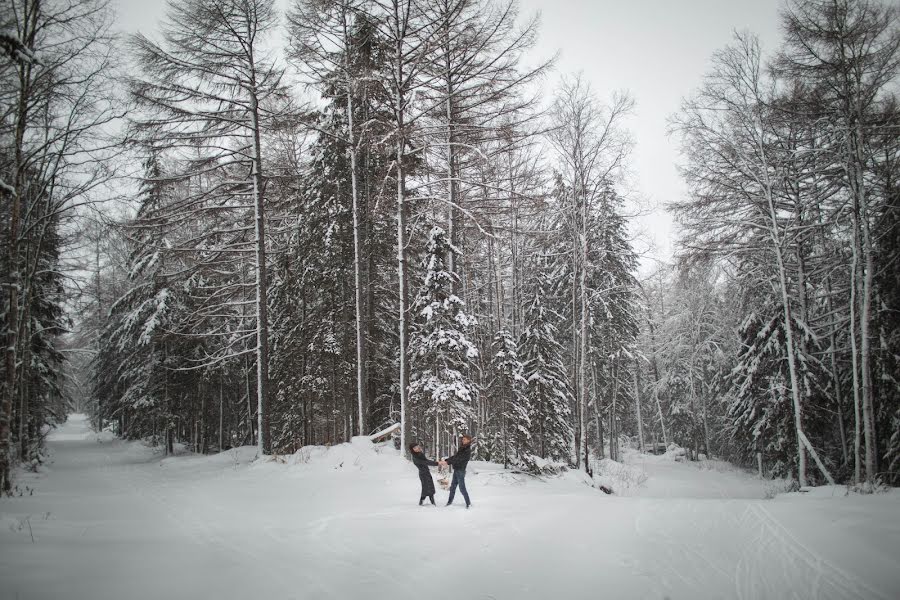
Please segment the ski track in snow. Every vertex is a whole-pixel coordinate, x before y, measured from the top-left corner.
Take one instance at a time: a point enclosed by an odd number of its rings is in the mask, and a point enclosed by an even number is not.
[[[749,546],[748,560],[742,564],[754,566],[763,563],[763,556],[769,553],[778,557],[783,578],[788,581],[800,577],[807,580],[805,588],[809,590],[813,598],[835,598],[881,600],[892,600],[888,596],[868,585],[861,579],[827,560],[801,542],[760,502],[747,507],[746,515],[749,526],[759,532],[756,538]],[[760,577],[760,573],[751,573],[742,579],[743,585],[736,584],[736,594],[738,598],[776,597],[779,591],[772,585],[773,577]],[[761,590],[755,587],[760,583],[771,584]]]
[[[322,451],[306,463],[291,466],[252,460],[247,451],[203,457],[189,455],[165,458],[140,444],[100,438],[89,431],[83,417],[74,416],[48,439],[54,461],[44,474],[21,473],[19,482],[36,489],[33,496],[0,500],[0,599],[241,598],[345,599],[388,589],[394,598],[455,598],[463,595],[479,600],[615,598],[857,599],[889,600],[900,596],[900,496],[814,498],[792,495],[764,501],[765,484],[737,471],[701,469],[654,459],[640,459],[650,478],[645,486],[629,489],[626,496],[606,496],[583,484],[576,476],[539,480],[505,474],[497,466],[473,462],[467,480],[474,506],[466,511],[460,497],[452,508],[415,506],[418,482],[413,469],[394,456],[350,444]],[[435,498],[439,505],[447,500],[442,489]]]

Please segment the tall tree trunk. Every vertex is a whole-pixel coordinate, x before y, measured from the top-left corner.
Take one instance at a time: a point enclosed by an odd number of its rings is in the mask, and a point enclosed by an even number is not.
[[[256,303],[257,359],[258,447],[260,455],[265,455],[271,452],[271,447],[268,405],[268,333],[267,288],[264,189],[262,171],[262,160],[258,100],[254,91],[250,95],[250,111],[253,142],[252,181],[255,214],[256,276]],[[256,89],[255,73],[251,72],[251,87]],[[250,64],[254,64],[251,53]],[[252,38],[248,31],[248,40]]]
[[[406,219],[404,172],[402,163],[404,152],[404,142],[401,135],[396,147],[397,175],[397,248],[398,275],[399,309],[399,359],[401,438],[401,452],[408,456],[408,444],[411,437],[411,425],[409,419],[409,404],[408,397],[409,377],[408,354],[408,301]]]
[[[12,455],[13,450],[11,437],[12,413],[17,397],[17,357],[19,322],[19,293],[21,289],[21,269],[19,253],[20,222],[23,198],[26,191],[26,157],[24,141],[28,121],[31,92],[32,65],[29,61],[17,65],[18,89],[16,99],[13,162],[14,174],[13,189],[5,192],[10,198],[8,236],[8,276],[6,282],[8,301],[6,316],[6,345],[5,354],[6,388],[0,403],[0,495],[11,493]],[[25,30],[19,33],[22,44],[28,48],[34,48],[38,22],[41,12],[40,2],[27,2],[21,19]]]
[[[803,406],[799,380],[796,363],[796,348],[791,305],[791,296],[788,289],[786,266],[781,245],[781,237],[778,231],[779,223],[770,185],[766,185],[765,193],[768,206],[770,223],[770,233],[776,260],[779,288],[782,303],[783,323],[785,328],[786,348],[794,413],[794,419],[798,458],[798,479],[800,486],[807,486],[807,461],[806,448],[803,442],[804,436],[802,421],[803,415]]]
[[[780,290],[783,307],[783,321],[785,329],[789,372],[794,413],[794,423],[797,440],[798,464],[798,480],[801,487],[806,486],[807,460],[806,453],[801,438],[803,430],[802,421],[802,401],[800,395],[799,382],[797,374],[795,353],[794,336],[789,295],[787,286],[785,267],[778,238],[773,232],[773,240],[775,248]],[[774,228],[777,222],[773,206],[771,207]]]
[[[348,6],[345,1],[342,6],[343,14],[343,34],[347,50],[344,54],[344,64],[347,80],[347,101],[346,112],[348,124],[348,142],[350,157],[352,207],[354,254],[355,311],[357,370],[358,435],[365,435],[367,431],[367,369],[366,364],[367,356],[363,312],[364,294],[361,270],[362,266],[362,250],[357,163],[357,151],[354,124],[353,82],[351,71],[349,47],[352,43],[347,20]]]
[[[858,290],[859,254],[858,245],[855,238],[852,247],[850,298],[850,329],[851,359],[854,407],[854,483],[858,485],[862,480],[861,439],[862,420],[861,415],[861,395],[859,371],[858,330],[858,304],[857,294]],[[854,230],[857,226],[856,220],[854,216]],[[858,236],[855,232],[854,237]]]
[[[873,485],[877,473],[877,444],[875,424],[874,389],[872,379],[871,352],[871,322],[874,268],[875,269],[869,223],[867,200],[861,174],[858,174],[859,201],[859,227],[861,236],[864,265],[862,284],[862,304],[859,315],[860,323],[860,361],[862,392],[862,408],[865,442],[865,451],[866,483]]]
[[[648,316],[648,324],[652,346],[651,363],[651,369],[654,377],[653,388],[653,396],[657,408],[664,445],[668,448],[668,439],[665,425],[664,416],[658,391],[659,379],[659,374],[656,353],[656,346],[655,329],[651,320]]]
[[[224,419],[224,377],[220,379],[219,394],[219,413],[218,436],[218,452],[223,452],[223,441]]]
[[[29,388],[30,378],[28,366],[31,360],[31,349],[26,340],[30,340],[33,334],[31,324],[30,309],[32,300],[28,285],[26,282],[26,290],[22,300],[23,313],[20,325],[21,360],[19,360],[20,366],[18,396],[19,394],[19,460],[24,462],[30,460],[29,409],[29,398],[30,392]]]
[[[254,422],[252,404],[253,393],[251,388],[249,360],[247,359],[245,354],[244,369],[245,395],[247,402],[248,428],[249,430],[249,440],[250,444],[258,445],[258,430],[257,431],[257,437],[254,439]]]
[[[405,62],[404,43],[407,37],[411,5],[401,6],[401,0],[392,0],[391,24],[394,48],[394,67],[393,95],[396,143],[395,152],[396,171],[397,227],[397,246],[399,317],[399,379],[400,395],[401,451],[405,457],[409,457],[408,445],[411,438],[411,426],[408,395],[409,388],[408,341],[409,328],[408,321],[407,238],[406,234],[407,220],[404,157],[406,149],[406,83],[404,70]]]
[[[612,372],[611,391],[609,407],[610,424],[609,425],[609,455],[612,460],[620,461],[619,444],[619,438],[617,406],[619,379],[619,358],[614,358],[612,366]]]
[[[581,468],[581,453],[582,435],[581,420],[582,422],[580,399],[578,387],[579,344],[577,319],[578,293],[577,260],[578,256],[577,243],[577,231],[573,228],[577,225],[573,220],[572,253],[572,265],[573,269],[571,291],[572,320],[571,324],[572,334],[572,361],[570,377],[575,393],[575,411],[576,415],[575,432],[575,462],[576,468]]]
[[[201,397],[199,427],[199,438],[198,445],[199,453],[203,454],[207,453],[208,422],[207,418],[208,406],[207,408],[208,400],[207,395],[202,388],[202,378],[198,384],[198,392]]]
[[[580,306],[581,310],[580,327],[581,359],[579,367],[579,428],[581,432],[581,441],[585,470],[589,471],[589,450],[586,427],[587,399],[587,369],[591,362],[588,343],[590,319],[587,284],[588,249],[587,234],[588,212],[586,195],[583,193],[581,201],[581,226],[579,231],[581,267],[580,274]]]
[[[459,239],[459,217],[457,207],[457,185],[458,175],[456,161],[455,134],[454,91],[451,60],[450,35],[450,7],[446,1],[442,9],[445,15],[443,49],[444,59],[445,109],[447,149],[447,183],[448,239],[452,245],[457,246]],[[450,272],[456,272],[456,253],[452,252],[447,257],[447,267]],[[452,284],[454,292],[457,284],[454,280]]]
[[[711,447],[711,442],[708,419],[708,389],[703,390],[703,386],[701,386],[702,396],[702,417],[704,432],[704,439],[705,453],[708,458],[712,456]]]
[[[512,163],[512,151],[509,151],[509,188],[512,217],[512,225],[510,233],[511,282],[510,296],[511,300],[511,328],[514,340],[519,338],[519,312],[520,308],[519,295],[519,257],[518,246],[519,212],[518,200]]]
[[[640,394],[640,387],[638,375],[638,364],[635,360],[635,368],[633,373],[635,393],[635,406],[639,443],[639,448],[642,454],[645,450],[642,418]]]
[[[836,334],[837,326],[834,311],[830,276],[826,276],[826,291],[828,312],[832,315],[829,330],[829,363],[832,382],[835,392],[835,397],[836,409],[842,453],[842,461],[844,465],[849,464],[849,456],[847,442],[846,427],[843,414],[843,406],[842,387],[840,377],[840,373],[837,363],[837,343]]]
[[[598,458],[605,458],[603,426],[600,403],[600,396],[598,392],[597,375],[597,367],[592,360],[591,370],[592,388],[594,412],[598,436]]]

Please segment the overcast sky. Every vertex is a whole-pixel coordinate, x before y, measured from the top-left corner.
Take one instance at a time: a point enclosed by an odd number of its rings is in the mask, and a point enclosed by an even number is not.
[[[548,57],[560,51],[555,78],[563,74],[581,72],[602,99],[616,90],[628,90],[636,101],[636,113],[628,124],[637,144],[632,159],[633,187],[652,207],[651,212],[637,221],[637,229],[655,244],[654,256],[665,260],[671,256],[675,232],[662,204],[685,194],[685,189],[676,170],[678,158],[677,141],[666,136],[666,119],[678,109],[681,99],[699,84],[714,51],[730,42],[733,30],[749,30],[759,35],[765,49],[773,50],[779,39],[778,11],[782,0],[520,0],[522,16],[541,13],[541,37],[535,54]],[[119,10],[119,22],[123,31],[153,33],[164,11],[165,0],[112,0]],[[648,245],[638,241],[638,250],[644,250]]]
[[[714,51],[729,43],[734,30],[749,30],[759,35],[764,48],[771,49],[779,42],[779,0],[520,0],[524,13],[541,11],[541,45],[549,54],[558,49],[561,53],[557,66],[558,73],[582,72],[602,98],[619,89],[628,90],[636,101],[636,112],[628,125],[637,144],[631,162],[635,187],[655,209],[638,226],[657,244],[656,256],[665,259],[671,256],[674,232],[671,221],[661,205],[683,195],[685,190],[677,171],[678,143],[666,135],[666,119],[678,109],[682,98],[698,86]]]

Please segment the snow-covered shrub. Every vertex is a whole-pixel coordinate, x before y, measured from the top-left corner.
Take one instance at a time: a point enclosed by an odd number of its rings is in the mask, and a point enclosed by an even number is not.
[[[677,461],[682,461],[686,459],[687,455],[686,448],[680,447],[673,443],[670,443],[664,455],[662,455],[666,458]]]
[[[792,479],[776,479],[767,485],[765,492],[765,499],[771,499],[781,494],[799,491],[800,487],[797,481]]]
[[[295,458],[294,462],[301,464],[308,464],[312,455],[311,447],[306,446],[299,449],[295,454]]]
[[[885,493],[893,490],[892,486],[887,485],[879,479],[874,482],[875,483],[863,482],[857,485],[847,486],[848,493],[853,492],[860,494],[872,494]]]
[[[745,468],[738,466],[726,461],[706,458],[705,455],[701,454],[696,462],[694,463],[698,469],[702,470],[715,471],[721,473],[742,472],[746,472]]]
[[[556,476],[568,471],[568,463],[549,460],[530,453],[525,453],[520,458],[518,466],[524,471],[534,475],[543,476]]]
[[[604,486],[614,491],[622,491],[641,486],[647,479],[647,475],[643,470],[638,467],[625,464],[605,458],[593,462],[593,467],[594,473],[593,478],[595,487]]]

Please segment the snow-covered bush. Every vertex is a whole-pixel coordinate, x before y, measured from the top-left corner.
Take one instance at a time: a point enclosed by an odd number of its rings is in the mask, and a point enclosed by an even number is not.
[[[677,461],[682,461],[686,459],[687,455],[686,449],[680,447],[673,443],[670,443],[664,455],[663,456],[669,459]]]
[[[796,480],[792,479],[776,479],[767,485],[765,492],[765,499],[771,499],[781,494],[799,491],[800,487]]]
[[[531,474],[541,476],[556,476],[568,471],[569,467],[568,463],[546,459],[530,453],[525,453],[520,457],[519,466],[522,470]]]
[[[595,487],[604,486],[614,491],[622,491],[641,486],[647,479],[647,474],[638,467],[621,463],[607,458],[593,461],[593,479]]]

